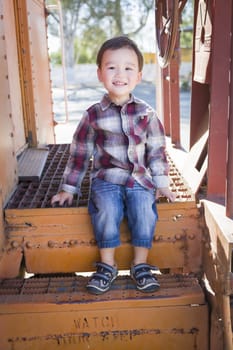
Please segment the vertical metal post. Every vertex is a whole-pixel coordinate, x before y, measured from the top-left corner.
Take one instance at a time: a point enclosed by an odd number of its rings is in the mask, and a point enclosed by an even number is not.
[[[231,35],[231,65],[230,69],[231,73],[230,88],[230,101],[229,110],[228,129],[228,133],[227,166],[227,171],[226,192],[226,214],[229,218],[233,219],[233,64],[232,60],[233,54],[233,40]],[[231,26],[232,30],[231,33],[233,30],[233,24],[232,15],[231,18]],[[232,14],[233,12],[233,6],[232,8]]]
[[[66,124],[69,120],[68,111],[67,92],[67,88],[66,69],[65,53],[64,46],[64,39],[63,26],[62,9],[60,0],[57,0],[59,12],[60,22],[60,30],[61,44],[61,48],[62,56],[61,54],[62,60],[62,66],[63,78],[64,94],[65,112],[66,117],[65,120]]]
[[[177,43],[174,52],[173,56],[169,65],[169,94],[170,116],[171,139],[171,141],[175,146],[179,147],[180,145],[180,103],[179,80],[179,70],[180,52],[178,46],[179,48],[179,40],[177,37]]]
[[[213,26],[212,45],[212,67],[214,67],[211,73],[210,118],[209,125],[208,165],[208,182],[207,195],[210,200],[212,198],[225,201],[226,189],[226,174],[228,127],[229,103],[229,81],[231,41],[231,0],[225,0],[224,7],[221,0],[215,0],[215,13]],[[224,27],[222,24],[224,21]]]
[[[162,95],[163,113],[165,133],[168,136],[172,135],[171,134],[170,115],[170,82],[168,66],[167,68],[161,69],[162,81]]]
[[[227,177],[226,186],[227,190],[226,191],[226,214],[229,218],[233,219],[233,80],[233,73],[231,69],[231,87],[230,110],[229,121],[228,132],[229,130],[228,137],[228,147],[227,168]]]

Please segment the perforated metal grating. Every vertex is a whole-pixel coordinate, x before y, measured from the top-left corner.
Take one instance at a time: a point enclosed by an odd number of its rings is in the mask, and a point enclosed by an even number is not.
[[[96,296],[86,293],[86,286],[88,278],[83,276],[72,276],[35,277],[27,279],[8,279],[0,280],[0,303],[15,301],[13,302],[31,301],[30,296],[32,297],[34,302],[53,300],[59,301],[74,302],[82,303],[93,300],[102,301],[108,299],[127,299],[136,298],[145,299],[154,296],[158,298],[164,298],[173,297],[184,294],[200,293],[201,289],[196,278],[192,276],[174,275],[158,275],[157,277],[161,285],[161,289],[153,293],[144,294],[136,290],[135,285],[131,278],[127,275],[122,276],[118,276],[109,292],[105,294]]]
[[[56,194],[61,186],[63,174],[69,157],[69,152],[70,144],[61,144],[59,145],[49,145],[49,154],[39,182],[35,181],[23,181],[19,183],[16,190],[7,204],[6,208],[9,209],[38,208],[46,208],[51,207],[51,197]],[[176,168],[169,156],[170,168],[171,187],[172,191],[176,192],[178,202],[179,201],[189,201],[194,199],[191,191],[185,183],[181,175]],[[84,178],[81,189],[82,197],[74,199],[72,206],[75,207],[87,206],[89,194],[91,163]],[[162,201],[166,199],[161,199]]]

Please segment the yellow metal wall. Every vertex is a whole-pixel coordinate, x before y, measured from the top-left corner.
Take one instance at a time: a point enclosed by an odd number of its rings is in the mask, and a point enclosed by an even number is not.
[[[16,41],[15,34],[13,2],[11,0],[7,1],[0,1],[0,14],[1,18],[0,23],[0,88],[0,103],[1,107],[0,120],[0,164],[1,168],[0,175],[0,182],[2,189],[2,196],[1,200],[4,202],[17,181],[17,167],[16,156],[17,150],[23,146],[25,142],[24,130],[22,118],[22,109],[20,93]]]
[[[50,83],[47,38],[45,18],[44,0],[27,0],[27,9],[29,30],[30,48],[32,71],[32,83],[34,95],[35,116],[37,139],[37,144],[41,144],[54,143],[53,119],[52,108],[51,87]]]
[[[18,49],[23,83],[21,86],[23,97],[25,125],[29,146],[36,146],[50,143],[54,143],[53,119],[51,89],[49,64],[46,25],[46,16],[45,12],[44,1],[40,0],[15,0],[15,5],[18,27]]]
[[[46,18],[44,4],[43,0],[0,0],[0,14],[1,18],[0,25],[0,103],[1,107],[0,122],[0,163],[1,167],[0,176],[0,186],[1,200],[4,205],[16,185],[18,180],[17,157],[28,146],[37,146],[43,144],[54,143],[54,135],[51,91],[46,28]]]

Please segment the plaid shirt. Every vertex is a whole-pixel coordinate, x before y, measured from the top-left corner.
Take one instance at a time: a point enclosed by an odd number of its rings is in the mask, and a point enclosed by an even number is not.
[[[132,95],[129,101],[121,107],[113,104],[106,93],[99,103],[92,105],[84,114],[74,134],[72,143],[70,149],[70,157],[65,170],[62,190],[73,193],[80,193],[81,184],[88,167],[90,159],[93,155],[93,166],[91,176],[93,178],[97,177],[106,181],[117,184],[133,187],[135,180],[144,187],[150,189],[154,188],[169,187],[168,173],[169,169],[165,153],[165,140],[164,131],[162,125],[153,109],[143,101],[136,98]]]

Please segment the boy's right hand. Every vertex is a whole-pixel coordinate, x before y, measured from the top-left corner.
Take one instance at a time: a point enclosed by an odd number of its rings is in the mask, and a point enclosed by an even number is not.
[[[58,206],[63,206],[66,202],[70,207],[72,204],[73,198],[73,194],[63,191],[61,191],[52,197],[51,201],[51,205],[53,206],[57,203],[60,205]]]

